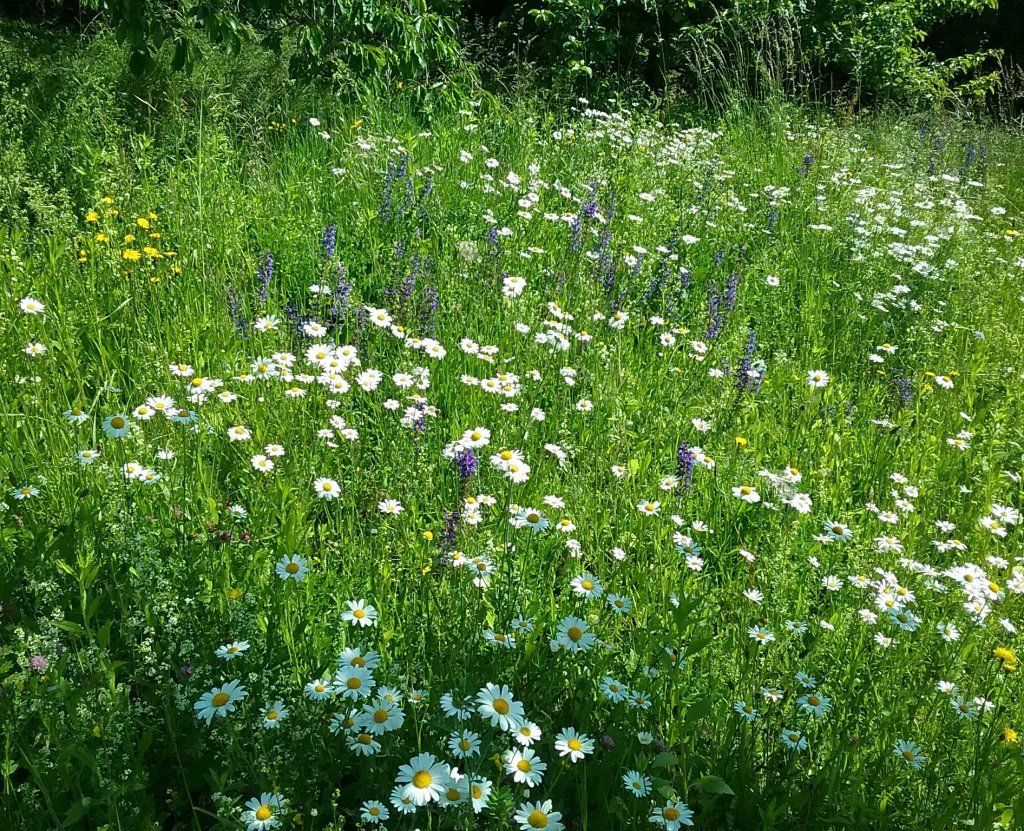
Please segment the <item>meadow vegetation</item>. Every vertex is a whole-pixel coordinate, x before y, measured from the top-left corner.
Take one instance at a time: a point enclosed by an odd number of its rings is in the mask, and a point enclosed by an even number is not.
[[[337,89],[289,81],[285,57],[207,55],[185,76],[165,66],[136,78],[113,41],[11,28],[0,45],[0,163],[0,420],[0,509],[0,805],[11,829],[616,829],[1017,828],[1024,822],[1021,670],[1024,582],[1021,534],[1024,380],[1024,154],[1014,129],[940,112],[840,111],[735,96],[709,112],[671,110],[630,95],[567,98],[422,81]]]

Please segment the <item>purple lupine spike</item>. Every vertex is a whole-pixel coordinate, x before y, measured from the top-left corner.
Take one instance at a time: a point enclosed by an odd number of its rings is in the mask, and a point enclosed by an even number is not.
[[[726,292],[723,299],[726,310],[730,311],[735,308],[737,297],[737,293],[741,277],[741,273],[739,269],[735,269],[730,275],[727,282]]]
[[[656,272],[651,278],[642,296],[643,303],[647,305],[652,305],[656,299],[660,296],[661,290],[660,275]]]
[[[901,370],[897,369],[892,372],[892,381],[894,384],[900,404],[905,406],[912,402],[914,396],[913,383]]]
[[[433,187],[433,176],[428,174],[423,185],[417,194],[416,201],[419,208],[419,218],[424,221],[429,215],[428,203]]]
[[[426,290],[424,301],[421,306],[420,313],[420,319],[424,326],[433,334],[436,327],[436,314],[439,307],[439,292],[435,286],[431,286]]]
[[[964,174],[968,173],[976,158],[977,152],[977,148],[972,140],[968,145],[968,149],[967,156],[964,167]]]
[[[321,243],[324,255],[326,259],[333,259],[336,252],[337,230],[335,224],[330,224],[324,228],[321,239]]]
[[[248,333],[249,323],[244,313],[241,299],[237,291],[232,286],[228,291],[228,308],[229,316],[237,331],[246,341],[249,337]]]
[[[685,440],[679,444],[677,451],[677,475],[680,480],[680,484],[683,490],[689,490],[690,484],[692,480],[693,471],[695,460],[693,454]]]
[[[464,479],[468,479],[473,476],[478,467],[479,461],[471,448],[468,448],[455,455],[454,460],[460,478]]]
[[[583,227],[583,219],[581,215],[577,214],[573,218],[570,224],[570,240],[569,247],[572,252],[579,252],[581,241],[581,235]]]
[[[760,377],[756,374],[752,374],[753,362],[753,356],[757,346],[756,333],[752,327],[748,333],[743,355],[737,369],[735,386],[741,392],[756,392],[760,385]]]
[[[679,270],[679,286],[681,291],[685,291],[690,285],[692,274],[690,270],[683,265]]]
[[[389,160],[385,173],[382,202],[378,212],[379,217],[386,222],[390,222],[393,215],[393,189],[395,180],[401,176],[401,166],[392,160]]]
[[[347,268],[339,263],[336,268],[336,280],[331,302],[330,319],[333,324],[337,324],[344,316],[348,310],[349,300],[352,290],[352,285],[349,280]]]
[[[270,284],[274,276],[275,264],[275,260],[273,254],[265,251],[261,265],[257,268],[257,302],[260,307],[265,305],[267,298]]]
[[[704,336],[704,340],[711,340],[717,337],[721,332],[724,325],[724,319],[721,313],[720,309],[722,298],[719,294],[718,286],[712,286],[708,291],[707,312],[708,310],[708,326]]]
[[[414,268],[403,280],[398,293],[402,301],[407,301],[411,299],[415,291],[416,281],[416,269]]]
[[[583,216],[588,220],[592,220],[596,215],[598,206],[597,199],[598,183],[592,182],[590,186],[589,196],[582,209]]]
[[[302,327],[308,321],[302,315],[298,308],[295,304],[284,305],[283,312],[291,328],[296,336],[303,336]]]
[[[439,544],[443,550],[451,549],[455,544],[458,525],[460,519],[460,515],[458,511],[446,512],[444,513],[445,524],[439,540]]]

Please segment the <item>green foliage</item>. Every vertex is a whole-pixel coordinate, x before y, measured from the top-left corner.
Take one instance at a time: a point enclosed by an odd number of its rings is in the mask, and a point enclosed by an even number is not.
[[[102,13],[103,19],[116,27],[119,38],[129,45],[131,69],[139,73],[152,66],[155,53],[167,45],[172,51],[171,66],[177,70],[194,66],[204,43],[213,43],[233,56],[252,43],[289,54],[292,72],[297,77],[341,73],[341,81],[351,74],[381,73],[396,78],[427,78],[464,68],[457,38],[456,7],[444,2],[431,5],[430,0],[247,0],[238,3],[221,0],[185,0],[173,3],[148,0],[84,0],[83,7]]]
[[[141,80],[123,72],[125,50],[101,35],[80,48],[43,39],[28,59],[4,41],[0,147],[9,172],[0,200],[0,392],[3,438],[0,536],[0,810],[15,829],[238,829],[245,800],[278,790],[289,800],[288,829],[357,828],[362,799],[387,799],[397,768],[418,748],[441,754],[454,723],[437,706],[444,691],[473,693],[486,681],[508,682],[545,733],[538,750],[550,769],[530,800],[550,798],[579,831],[649,828],[650,810],[671,796],[687,801],[702,828],[770,829],[1011,827],[1023,817],[1024,756],[1001,732],[1022,725],[1021,674],[1001,668],[991,649],[1022,644],[998,619],[1021,620],[1021,596],[1009,590],[1022,529],[997,538],[977,522],[993,501],[1020,508],[1021,429],[1020,215],[1024,200],[1020,136],[946,119],[851,118],[738,100],[714,129],[687,129],[656,111],[583,113],[430,89],[350,96],[290,83],[285,62],[251,48],[231,60],[207,51],[186,76],[157,66]],[[302,689],[355,643],[380,652],[379,683],[430,692],[376,757],[360,758],[329,725],[343,703],[308,701]],[[289,309],[328,322],[333,299],[308,287],[350,281],[349,310],[332,321],[328,340],[356,345],[363,366],[385,372],[381,390],[330,393],[310,378],[242,380],[258,358],[289,351],[302,357],[311,342],[290,329]],[[526,796],[489,760],[512,742],[474,715],[488,758],[471,764],[497,782],[488,814],[477,819],[453,809],[391,820],[387,828],[502,829]],[[860,621],[875,593],[821,588],[825,574],[877,576],[876,568],[900,574],[924,622],[915,633]],[[969,620],[959,584],[904,568],[904,555],[939,571],[969,559],[1005,587],[983,625]],[[438,542],[451,512],[479,493],[497,501],[455,529],[458,551],[491,556],[497,567],[485,592],[448,563]],[[763,470],[798,465],[814,513],[740,503],[730,487],[756,483],[770,501]],[[124,440],[106,435],[101,421],[163,393],[199,414],[194,425],[140,416]],[[474,480],[463,486],[442,449],[476,424],[494,431]],[[551,632],[567,613],[588,618],[604,645],[577,657],[550,651]],[[707,298],[737,275],[736,306],[701,362],[690,351],[707,327]],[[406,335],[437,338],[449,352],[440,362],[359,318],[359,307],[385,304]],[[194,702],[229,676],[243,682],[250,696],[225,719],[197,720]],[[628,615],[574,595],[568,582],[586,568],[633,603]],[[513,501],[573,520],[577,553],[560,531],[510,527]],[[555,755],[551,740],[566,725],[609,740],[575,766]],[[682,438],[717,460],[685,489],[658,484],[676,471]],[[812,672],[834,705],[824,720],[799,711],[796,671]],[[865,505],[889,508],[895,470],[921,490],[893,529]],[[528,481],[513,485],[486,458],[504,446],[522,449],[534,468]],[[934,685],[944,679],[996,706],[964,721]],[[736,388],[750,326],[765,375],[756,396]],[[597,691],[605,673],[649,694],[650,710],[611,702]],[[488,394],[463,378],[515,372],[524,382],[515,400]],[[378,626],[358,631],[342,618],[347,601],[361,596],[379,608]],[[514,650],[487,643],[484,630],[506,631],[518,613],[535,621]],[[189,401],[195,375],[220,379],[237,400]],[[705,550],[703,572],[686,567],[672,534],[691,533]],[[935,548],[935,519],[953,520],[969,551]],[[621,774],[634,767],[650,776],[653,796],[639,800],[623,791]],[[383,401],[437,407],[417,432]],[[918,772],[892,752],[897,737],[917,741],[928,761]],[[303,583],[281,581],[274,565],[296,553],[310,566]],[[847,544],[821,542],[825,519],[849,523],[857,533]],[[400,390],[392,374],[428,365],[427,388]],[[280,697],[291,713],[278,730],[264,730],[260,714]],[[333,503],[315,498],[311,481],[333,475],[344,489]],[[795,755],[778,741],[781,729],[806,731],[810,750]],[[272,441],[286,449],[265,474],[250,459]],[[264,301],[254,274],[269,250],[277,261]],[[252,644],[243,658],[224,662],[214,651],[237,637]],[[238,313],[279,319],[268,332],[236,327]],[[136,460],[161,475],[150,483],[125,478],[123,465]],[[948,645],[935,630],[942,620],[959,620],[963,639]],[[895,532],[905,553],[879,553],[872,538]],[[750,725],[733,710],[738,699],[757,703],[761,718]],[[246,445],[227,441],[226,429],[244,423],[255,435]],[[778,640],[759,648],[746,630],[769,625]],[[359,438],[324,441],[340,416]],[[462,352],[464,337],[498,348],[497,356]],[[526,279],[519,298],[502,296],[504,277]],[[807,370],[828,369],[829,386],[809,389]],[[784,702],[761,703],[764,684],[785,688]],[[563,352],[536,341],[557,331],[570,342]],[[322,250],[322,228],[336,225],[336,251]],[[406,512],[387,517],[377,505],[392,496]],[[31,295],[47,309],[27,315],[18,302]],[[956,373],[951,390],[938,387],[931,373]],[[660,516],[641,516],[638,503],[660,501]],[[79,405],[89,417],[76,427],[64,413]],[[182,360],[196,369],[189,379],[168,372]],[[30,484],[39,495],[17,500],[10,492]],[[75,457],[88,447],[102,452],[90,465]],[[900,377],[914,388],[906,402],[895,391]],[[874,631],[895,637],[887,650],[873,642]],[[945,441],[968,429],[963,452]],[[595,205],[574,241],[573,221]]]
[[[983,95],[992,91],[998,82],[998,71],[992,69],[991,59],[999,56],[993,51],[966,54],[944,62],[938,61],[925,45],[929,28],[942,21],[998,6],[998,0],[831,0],[827,3],[814,3],[808,11],[815,32],[822,36],[812,41],[816,58],[824,63],[832,62],[850,76],[858,87],[899,100],[926,101],[939,99],[955,89],[970,95]]]
[[[671,81],[684,92],[711,84],[726,93],[737,88],[758,91],[766,78],[785,87],[791,79],[825,74],[867,96],[919,103],[940,100],[955,90],[979,95],[992,91],[998,80],[993,50],[960,55],[948,61],[938,61],[925,42],[929,30],[938,23],[996,7],[998,0],[705,0],[517,0],[501,17],[499,26],[518,41],[525,57],[566,77],[598,78],[639,76],[657,84]]]
[[[951,97],[985,99],[1000,85],[999,49],[961,46],[940,59],[933,50],[930,33],[997,9],[1000,0],[510,0],[494,4],[464,3],[454,0],[48,0],[59,7],[72,4],[114,29],[128,49],[128,67],[137,74],[193,68],[210,45],[232,58],[255,48],[268,49],[285,58],[293,77],[327,79],[339,87],[373,78],[387,87],[411,81],[440,85],[473,73],[476,61],[506,82],[518,82],[524,63],[534,67],[545,83],[578,92],[604,93],[643,86],[700,104],[723,103],[735,93],[763,95],[778,89],[803,96],[835,91],[873,101],[895,101],[914,106],[941,102]],[[467,37],[473,20],[480,38]]]

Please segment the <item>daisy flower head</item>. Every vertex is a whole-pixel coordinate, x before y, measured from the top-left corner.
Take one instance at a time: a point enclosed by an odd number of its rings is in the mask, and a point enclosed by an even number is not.
[[[129,434],[130,428],[128,417],[126,415],[118,413],[107,417],[102,423],[102,428],[106,435],[112,438],[122,438]]]
[[[79,407],[73,407],[63,412],[63,416],[69,423],[77,425],[81,424],[88,420],[90,415]]]
[[[576,763],[594,752],[595,745],[594,740],[585,734],[578,733],[575,729],[570,727],[563,730],[556,736],[555,747],[561,757],[568,757],[571,762]]]
[[[233,680],[219,687],[214,687],[208,692],[203,694],[194,705],[197,717],[210,723],[214,717],[224,717],[235,710],[237,703],[243,701],[248,693],[238,680]]]
[[[565,650],[572,653],[589,651],[597,642],[597,635],[590,631],[588,622],[574,616],[568,616],[559,623],[556,636],[552,641],[552,650]]]
[[[572,579],[570,585],[574,593],[579,596],[589,599],[602,597],[604,590],[599,580],[588,572],[586,572]]]
[[[289,715],[289,711],[282,700],[278,700],[264,710],[262,725],[266,729],[276,729],[280,727],[281,722],[285,720]]]
[[[44,304],[37,300],[29,296],[25,296],[19,303],[19,308],[24,314],[33,315],[42,314],[45,310]]]
[[[812,388],[818,389],[826,387],[828,384],[830,379],[828,374],[823,370],[809,370],[807,374],[807,384]]]
[[[307,572],[307,562],[304,558],[297,554],[289,555],[285,554],[278,562],[275,567],[275,571],[281,580],[286,581],[290,579],[296,582],[301,582],[305,579]]]
[[[903,760],[905,764],[914,769],[921,769],[924,765],[926,759],[919,746],[912,741],[900,739],[895,742],[893,751],[896,756]]]
[[[516,729],[525,720],[525,712],[522,703],[515,700],[510,689],[504,685],[499,686],[489,683],[478,692],[476,700],[478,713],[493,726],[507,733]]]
[[[342,614],[342,619],[354,626],[358,626],[364,628],[373,626],[378,616],[377,609],[373,606],[367,604],[364,599],[346,601],[348,608]]]
[[[333,690],[329,681],[324,678],[319,678],[306,684],[304,690],[306,697],[314,701],[323,701],[329,699],[333,694]]]
[[[693,812],[682,802],[670,800],[664,804],[654,809],[650,817],[650,821],[668,831],[676,831],[685,826],[693,826]]]
[[[758,491],[753,487],[744,485],[731,488],[734,497],[749,504],[754,504],[761,501],[761,497]]]
[[[333,479],[325,477],[320,477],[315,480],[313,484],[313,489],[318,498],[332,501],[340,496],[341,490],[339,483]]]
[[[241,820],[246,824],[247,831],[267,831],[281,826],[281,816],[285,813],[286,803],[282,795],[265,792],[258,797],[254,797],[246,802],[246,809],[242,814]]]
[[[540,740],[543,734],[541,728],[536,724],[528,720],[524,720],[512,733],[514,739],[520,746],[527,747],[531,746]]]
[[[562,816],[560,812],[553,810],[553,804],[551,800],[546,800],[542,802],[522,802],[514,815],[514,819],[519,825],[520,831],[536,831],[541,828],[547,831],[561,831],[565,827],[561,820]]]
[[[249,649],[250,645],[248,641],[236,641],[231,643],[220,646],[215,652],[215,656],[226,661],[230,661],[243,656],[244,652]]]
[[[448,766],[438,760],[431,753],[421,753],[400,767],[396,782],[402,786],[402,797],[411,799],[415,805],[422,806],[438,800],[449,778]]]
[[[641,798],[646,797],[650,793],[652,785],[652,781],[649,776],[636,770],[630,770],[622,776],[622,782],[627,792],[631,794],[636,798]]]
[[[505,767],[507,774],[513,777],[514,782],[525,785],[529,788],[537,787],[542,780],[547,766],[530,747],[519,750],[512,750],[507,752],[505,758]]]
[[[481,745],[479,734],[469,730],[455,731],[448,738],[447,745],[449,752],[454,756],[458,758],[471,758],[479,754]]]
[[[782,731],[780,738],[785,747],[789,749],[801,752],[807,749],[807,740],[799,730],[788,729]]]
[[[375,680],[371,672],[364,667],[358,666],[346,666],[337,670],[333,679],[332,688],[335,694],[342,698],[356,701],[370,696],[376,684]]]
[[[388,808],[381,802],[374,800],[368,800],[363,802],[360,808],[360,819],[368,824],[375,825],[386,822],[390,815]]]

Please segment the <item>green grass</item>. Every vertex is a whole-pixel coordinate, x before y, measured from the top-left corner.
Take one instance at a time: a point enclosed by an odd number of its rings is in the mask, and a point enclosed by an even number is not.
[[[288,93],[275,117],[233,118],[183,95],[180,112],[126,127],[44,121],[23,147],[27,186],[4,205],[0,355],[5,509],[0,516],[0,682],[2,805],[12,828],[239,828],[246,800],[277,792],[288,802],[282,828],[357,828],[364,799],[389,805],[388,829],[510,828],[522,802],[551,799],[567,828],[643,829],[668,798],[686,803],[700,828],[987,828],[1024,822],[1022,750],[1006,731],[1024,727],[1019,670],[992,650],[1023,645],[1000,621],[1023,627],[1020,526],[1003,520],[1004,540],[979,521],[1021,507],[1023,168],[1020,136],[936,117],[839,119],[771,103],[743,106],[695,130],[637,105],[616,117],[481,98],[416,117],[403,101],[346,103]],[[398,695],[405,722],[364,758],[330,724],[350,703],[308,700],[306,683],[333,675],[342,648],[376,651],[375,682]],[[529,795],[500,766],[515,742],[475,712],[461,725],[440,707],[445,692],[473,696],[487,683],[507,684],[544,735],[534,747],[548,771]],[[403,818],[388,801],[400,766],[424,751],[494,785],[485,813],[431,806]],[[311,343],[352,344],[362,364],[339,373],[352,388],[331,392],[313,379],[246,378],[277,352],[297,355],[293,374],[316,376],[303,356]],[[101,424],[163,394],[194,414],[193,424],[133,417],[127,437],[110,438]],[[492,432],[473,476],[461,480],[444,447],[478,425]],[[230,679],[248,694],[226,718],[198,719],[193,704]],[[584,620],[601,642],[575,655],[549,646],[567,615]],[[553,742],[569,726],[594,738],[595,752],[577,764],[558,757]],[[951,570],[968,562],[984,571],[984,620]],[[503,448],[521,451],[531,469],[527,482],[511,483],[489,460]],[[810,674],[832,706],[820,719],[802,710],[797,672]],[[445,746],[454,729],[479,733],[482,755],[459,762]],[[606,675],[643,694],[647,709],[609,700],[599,689]],[[681,443],[708,454],[687,483],[674,483]],[[907,632],[875,602],[882,587],[920,626]],[[517,505],[537,509],[552,525],[541,532],[511,526]],[[374,627],[356,628],[341,617],[360,598],[378,610]],[[486,641],[485,631],[511,634],[520,615],[533,621],[511,650]],[[322,339],[295,333],[288,310],[332,327]],[[508,398],[465,383],[505,374],[517,377]],[[254,471],[250,458],[271,443],[285,448],[271,473]],[[273,314],[277,331],[237,330],[228,297],[247,321]],[[274,567],[286,555],[304,558],[305,580],[281,580]],[[633,798],[620,779],[630,769],[650,776],[651,795]],[[606,597],[586,600],[569,586],[579,574],[598,578]],[[477,587],[458,556],[490,562],[488,587]],[[365,308],[386,308],[405,339],[368,322]],[[392,375],[427,368],[430,386],[399,389]],[[263,710],[282,700],[290,713],[277,730],[263,729]],[[919,770],[893,752],[897,740],[912,741],[924,756]],[[436,339],[448,353],[440,360],[409,347],[411,337]],[[198,377],[223,381],[200,405],[187,399]],[[255,275],[267,251],[275,260],[264,303]],[[244,639],[250,648],[234,661],[215,657],[217,647]],[[688,563],[673,534],[693,538],[704,564]],[[355,377],[371,367],[384,374],[376,391],[360,390]],[[490,362],[459,347],[462,338],[498,348]],[[720,298],[721,330],[709,337],[709,294]],[[823,543],[831,522],[851,527],[851,541]],[[317,499],[316,478],[334,479],[341,498]],[[151,483],[124,476],[130,461],[159,474]],[[754,377],[737,374],[752,331]],[[467,522],[467,497],[484,499],[478,525]],[[526,280],[518,298],[501,294],[507,276]],[[807,749],[788,750],[782,731],[800,731]],[[813,500],[807,514],[783,502],[797,492]],[[338,229],[333,257],[320,243],[326,226]],[[776,637],[760,647],[747,631],[760,625]],[[903,552],[878,550],[880,536],[898,537]],[[760,711],[751,724],[733,710],[739,701]],[[742,485],[758,489],[756,505],[732,495]],[[43,315],[20,311],[25,296],[44,304]],[[628,613],[614,612],[606,595],[627,597]],[[331,299],[340,278],[351,289],[343,304]],[[947,643],[935,627],[949,623],[961,636]],[[228,429],[242,424],[252,438],[231,442]],[[400,501],[400,516],[381,514],[384,499]],[[766,702],[762,687],[784,689],[783,701]],[[769,481],[792,465],[800,482]],[[829,374],[824,388],[807,384],[813,370]],[[74,407],[88,414],[76,427],[63,414]],[[102,454],[90,465],[75,458],[85,448]],[[59,152],[60,131],[80,137]],[[946,442],[967,430],[964,451]],[[71,94],[68,113],[89,110]]]

